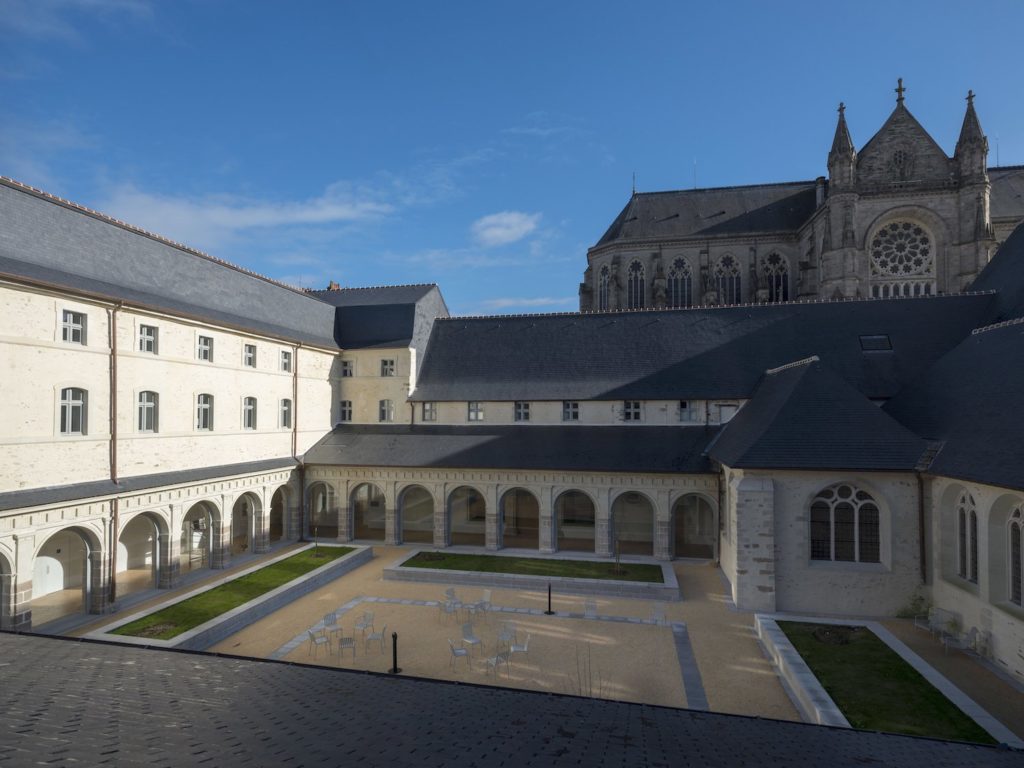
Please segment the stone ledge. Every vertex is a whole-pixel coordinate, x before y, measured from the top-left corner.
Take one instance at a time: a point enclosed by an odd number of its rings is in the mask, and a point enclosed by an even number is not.
[[[425,583],[435,583],[535,591],[544,591],[550,583],[553,590],[563,594],[593,595],[610,597],[673,601],[682,601],[675,573],[668,563],[656,563],[661,567],[664,583],[640,582],[562,577],[532,576],[528,575],[406,567],[401,565],[421,552],[434,550],[414,550],[383,570],[383,580]],[[502,557],[499,552],[487,552],[488,556]],[[556,559],[549,557],[536,559]]]
[[[170,640],[162,640],[111,634],[114,629],[258,570],[315,546],[311,544],[301,549],[292,551],[239,573],[187,593],[174,600],[166,602],[150,610],[136,613],[87,635],[91,639],[98,639],[143,646],[189,650],[205,650],[299,598],[321,587],[373,559],[373,548],[353,546],[354,551],[233,609]],[[337,545],[319,544],[324,547]]]
[[[758,636],[794,699],[804,721],[821,725],[851,728],[850,724],[773,618],[757,613],[755,621]]]

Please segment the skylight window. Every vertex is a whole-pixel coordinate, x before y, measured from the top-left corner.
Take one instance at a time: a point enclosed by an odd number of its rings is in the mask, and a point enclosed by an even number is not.
[[[862,351],[891,351],[893,348],[889,335],[883,334],[881,335],[864,335],[860,336],[860,343]]]

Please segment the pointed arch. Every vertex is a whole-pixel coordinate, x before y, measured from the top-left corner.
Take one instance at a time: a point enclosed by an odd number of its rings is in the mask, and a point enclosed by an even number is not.
[[[598,310],[608,310],[610,307],[610,270],[608,265],[603,265],[599,271],[598,284]]]
[[[768,293],[768,302],[774,303],[789,301],[789,275],[788,264],[785,258],[777,252],[772,252],[764,259],[763,267]]]
[[[713,277],[715,289],[718,294],[719,304],[736,304],[741,302],[741,274],[739,265],[735,257],[730,254],[724,254],[716,262],[713,269]]]
[[[669,308],[677,308],[690,307],[692,303],[692,270],[686,259],[681,257],[674,259],[668,273],[667,295]]]
[[[645,270],[644,265],[637,259],[633,259],[628,266],[627,275],[627,309],[644,309],[646,299]]]

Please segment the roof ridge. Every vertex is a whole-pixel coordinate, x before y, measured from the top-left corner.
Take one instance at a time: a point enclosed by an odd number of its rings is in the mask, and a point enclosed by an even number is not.
[[[799,180],[795,181],[732,185],[713,187],[697,187],[690,189],[672,189],[642,192],[636,192],[633,196],[640,196],[674,194],[685,194],[699,192],[744,189],[773,188],[791,186],[808,185],[812,185],[816,184],[816,180]]]
[[[305,293],[333,293],[345,291],[352,291],[375,290],[390,288],[432,287],[438,287],[437,283],[430,282],[430,283],[389,284],[370,286],[354,286],[340,287],[336,289],[316,289],[308,288],[300,289]]]
[[[778,373],[789,369],[806,365],[816,362],[820,362],[820,358],[816,355],[812,355],[812,356],[777,367],[765,370],[766,375],[774,375]]]
[[[688,307],[674,307],[631,309],[575,311],[540,313],[517,313],[486,315],[453,315],[435,320],[442,321],[514,319],[521,318],[619,316],[630,314],[680,312],[703,310],[720,310],[734,308],[777,307],[792,305],[802,305],[867,302],[884,302],[938,300],[966,296],[995,295],[997,291],[992,289],[977,291],[966,291],[958,293],[911,296],[874,297],[870,296],[830,298],[809,298],[792,300],[784,302],[751,302],[717,305],[695,305]]]
[[[52,203],[65,207],[128,231],[145,237],[242,273],[300,294],[306,294],[306,289],[291,285],[230,262],[174,240],[115,218],[111,216],[3,175],[0,175],[0,183],[23,192],[28,193]]]
[[[1008,320],[973,329],[971,333],[972,335],[976,335],[985,332],[1005,327],[1024,323],[1024,317],[1019,317]]]
[[[989,166],[988,171],[990,174],[992,171],[1003,170],[1024,170],[1024,164],[1020,164],[1016,165]]]

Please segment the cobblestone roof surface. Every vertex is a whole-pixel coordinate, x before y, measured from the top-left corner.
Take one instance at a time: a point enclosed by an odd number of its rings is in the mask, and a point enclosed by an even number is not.
[[[243,659],[1,633],[0,668],[3,684],[0,724],[0,765],[219,766],[308,766],[312,765],[514,767],[521,766],[686,766],[704,768],[731,766],[897,766],[929,768],[1022,766],[1024,753],[1004,749],[668,708]]]

